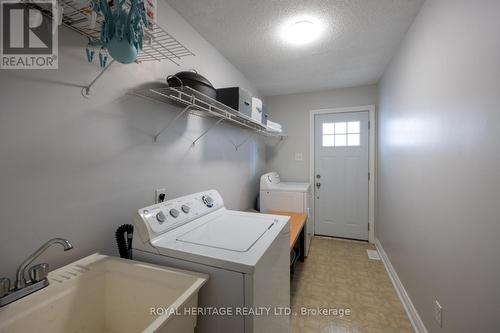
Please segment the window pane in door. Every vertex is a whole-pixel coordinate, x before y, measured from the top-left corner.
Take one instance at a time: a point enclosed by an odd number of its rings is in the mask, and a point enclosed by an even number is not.
[[[334,134],[334,128],[335,123],[324,123],[322,124],[323,128],[323,135],[328,134]]]
[[[345,122],[336,122],[335,125],[335,134],[345,134],[347,131],[347,123]]]
[[[334,145],[334,135],[323,135],[322,140],[323,141],[322,144],[323,147],[333,147]]]
[[[360,146],[360,121],[353,121],[349,122],[322,123],[322,127],[323,131],[322,142],[322,147],[337,147],[356,146]]]
[[[355,134],[360,133],[360,123],[359,121],[355,121],[353,122],[348,122],[347,125],[347,132],[351,134]]]
[[[342,135],[335,135],[335,147],[342,147],[347,145],[347,139],[345,134],[340,134]]]
[[[347,138],[347,142],[348,146],[360,146],[360,134],[348,134]]]

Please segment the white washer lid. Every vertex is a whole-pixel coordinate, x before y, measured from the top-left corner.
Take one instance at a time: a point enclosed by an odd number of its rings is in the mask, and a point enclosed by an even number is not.
[[[252,216],[241,215],[237,219],[230,215],[226,214],[199,226],[183,234],[177,238],[177,241],[205,246],[238,252],[247,252],[270,228],[275,222],[259,220]]]

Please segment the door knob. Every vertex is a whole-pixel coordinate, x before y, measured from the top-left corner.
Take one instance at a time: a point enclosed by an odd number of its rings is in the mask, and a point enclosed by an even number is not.
[[[317,181],[316,186],[318,190],[321,186],[321,183],[319,182],[318,183]]]

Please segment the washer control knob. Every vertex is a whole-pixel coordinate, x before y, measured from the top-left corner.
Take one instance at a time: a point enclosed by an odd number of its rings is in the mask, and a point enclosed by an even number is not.
[[[210,208],[213,207],[214,204],[214,200],[209,196],[208,195],[204,195],[202,198],[203,203],[208,207]]]
[[[165,222],[166,218],[165,214],[161,211],[156,214],[156,218],[159,223],[161,223]]]
[[[174,218],[177,218],[179,215],[179,211],[177,209],[173,208],[169,211],[170,215]]]
[[[181,208],[183,212],[187,214],[188,212],[189,214],[190,208],[190,207],[186,205],[182,205]]]

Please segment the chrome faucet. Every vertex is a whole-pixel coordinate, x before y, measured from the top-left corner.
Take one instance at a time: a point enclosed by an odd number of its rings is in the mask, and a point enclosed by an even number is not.
[[[45,263],[39,264],[34,266],[29,269],[30,280],[26,280],[26,270],[30,264],[51,246],[54,244],[58,244],[62,245],[65,251],[71,250],[73,247],[71,243],[67,240],[62,238],[53,238],[45,243],[25,260],[21,264],[18,268],[16,274],[16,279],[14,288],[10,289],[10,280],[6,278],[0,279],[0,307],[19,299],[45,287],[49,284],[47,277],[49,269],[49,265]]]
[[[27,282],[25,278],[25,271],[29,264],[30,264],[39,256],[44,252],[51,246],[54,244],[60,244],[64,247],[64,251],[71,250],[73,247],[69,241],[65,239],[61,238],[53,238],[45,243],[36,251],[32,254],[21,264],[17,270],[16,277],[15,288],[18,289],[25,287]]]

